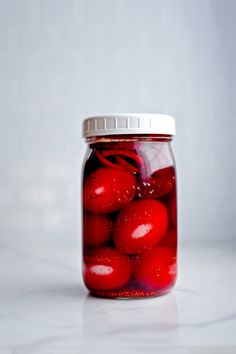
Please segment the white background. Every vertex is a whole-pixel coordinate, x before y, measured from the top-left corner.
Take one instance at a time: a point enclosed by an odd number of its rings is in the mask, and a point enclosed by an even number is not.
[[[81,166],[86,146],[81,136],[81,120],[88,115],[106,112],[155,112],[168,113],[176,117],[177,131],[174,146],[178,172],[180,223],[180,243],[191,242],[221,241],[226,244],[234,241],[236,227],[235,206],[235,158],[236,70],[235,21],[236,1],[232,0],[71,0],[0,0],[0,167],[0,247],[15,250],[29,254],[39,254],[61,252],[67,245],[80,249],[80,180]]]

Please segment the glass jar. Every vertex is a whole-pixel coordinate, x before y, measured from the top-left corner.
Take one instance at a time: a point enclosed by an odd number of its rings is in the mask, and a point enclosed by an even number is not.
[[[120,114],[114,115],[93,117],[86,119],[83,126],[83,133],[89,146],[84,166],[83,183],[83,278],[86,286],[92,295],[110,298],[136,298],[163,295],[172,288],[176,280],[177,222],[176,181],[175,164],[170,144],[175,133],[175,122],[171,116],[156,114]]]

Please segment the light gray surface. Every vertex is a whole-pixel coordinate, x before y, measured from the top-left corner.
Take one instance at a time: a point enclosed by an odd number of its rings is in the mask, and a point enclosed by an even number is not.
[[[18,252],[0,253],[1,258],[0,275],[0,305],[1,309],[0,326],[0,354],[96,354],[100,353],[129,354],[137,353],[184,354],[235,354],[236,350],[235,330],[236,326],[236,286],[233,278],[236,268],[235,252],[224,247],[192,247],[182,248],[180,255],[180,275],[175,290],[167,295],[159,298],[136,300],[108,300],[92,298],[88,296],[78,276],[79,271],[78,266],[72,264],[72,259],[77,259],[76,250],[68,247],[61,254],[53,255],[47,254],[40,258],[30,257]]]

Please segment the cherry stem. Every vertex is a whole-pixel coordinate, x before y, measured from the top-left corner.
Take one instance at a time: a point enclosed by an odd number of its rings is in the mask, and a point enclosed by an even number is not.
[[[101,163],[105,166],[118,169],[121,170],[126,170],[125,167],[118,165],[110,161],[103,156],[103,154],[98,151],[96,151],[96,154]]]
[[[119,156],[116,156],[116,160],[119,165],[125,167],[133,172],[135,172],[139,173],[141,171],[138,168],[132,165],[123,158]]]
[[[114,155],[119,155],[124,156],[130,158],[134,160],[140,165],[143,163],[143,159],[135,153],[131,151],[117,150],[108,150],[103,152],[103,155],[106,157]]]

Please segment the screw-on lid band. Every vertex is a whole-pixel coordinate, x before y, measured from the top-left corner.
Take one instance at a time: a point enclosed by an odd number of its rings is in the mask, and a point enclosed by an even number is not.
[[[90,117],[84,120],[83,125],[83,136],[86,137],[111,135],[142,134],[151,134],[172,135],[176,135],[175,122],[173,117],[169,115],[163,114],[137,113],[130,113],[126,114],[112,114],[96,116]]]

